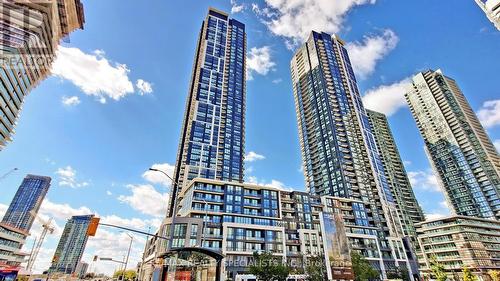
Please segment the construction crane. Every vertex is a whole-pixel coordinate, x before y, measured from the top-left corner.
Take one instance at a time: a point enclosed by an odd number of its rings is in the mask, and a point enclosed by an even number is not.
[[[35,240],[35,244],[28,261],[26,269],[29,271],[31,271],[33,267],[44,240],[47,233],[53,234],[53,233],[55,229],[52,225],[52,218],[51,218],[47,221],[44,220],[37,216],[35,212],[31,211],[30,214],[38,220],[42,225],[43,230],[39,238]]]
[[[14,168],[12,169],[0,177],[0,181],[7,177],[8,176],[15,171],[19,170],[17,169],[19,168]]]

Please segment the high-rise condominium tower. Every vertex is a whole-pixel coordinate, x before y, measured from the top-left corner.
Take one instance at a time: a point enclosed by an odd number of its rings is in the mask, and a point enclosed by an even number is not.
[[[0,268],[5,265],[16,271],[20,269],[21,263],[25,262],[25,255],[21,250],[29,233],[34,220],[37,214],[41,204],[50,186],[51,177],[27,175],[19,187],[0,224],[0,248],[2,253],[0,255]]]
[[[36,85],[50,74],[50,69],[60,40],[77,28],[83,28],[84,21],[83,6],[80,0],[57,0],[29,1],[14,0],[10,1],[0,1],[0,35],[2,39],[0,43],[0,151],[10,140],[25,97]]]
[[[405,235],[411,237],[416,243],[416,233],[414,224],[424,221],[425,218],[421,208],[414,194],[402,160],[392,134],[387,118],[384,114],[370,110],[367,110],[370,123],[379,151],[387,180],[393,194],[399,215],[402,222]]]
[[[82,216],[74,216],[68,220],[66,224],[53,257],[49,272],[57,272],[69,274],[74,274],[84,252],[88,238],[87,232],[90,222],[94,215],[84,215]]]
[[[27,175],[19,187],[1,222],[26,232],[29,232],[37,214],[41,204],[47,193],[50,186],[51,177],[32,175]]]
[[[419,129],[424,139],[426,152],[434,170],[438,176],[441,187],[444,191],[449,204],[457,215],[471,216],[500,219],[500,156],[455,81],[438,71],[429,70],[416,74],[413,78],[413,82],[406,94],[406,98]]]
[[[174,175],[175,182],[172,191],[172,199],[176,197],[189,180],[197,177],[211,179],[242,182],[244,177],[243,170],[244,148],[245,78],[246,37],[244,24],[229,18],[226,13],[210,8],[207,16],[202,25],[198,40],[189,92],[187,98],[186,107]],[[173,216],[175,207],[172,200],[168,215]]]
[[[405,264],[406,257],[394,257],[391,248],[402,247],[402,225],[397,215],[395,201],[386,177],[382,161],[376,145],[367,114],[363,106],[355,78],[344,43],[338,38],[325,33],[312,32],[305,44],[296,52],[291,61],[291,70],[304,172],[307,190],[311,193],[358,200],[367,204],[368,208],[360,208],[355,210],[355,225],[347,228],[349,232],[360,233],[377,233],[379,247],[382,251],[383,263],[374,263],[384,275],[386,269],[394,266],[394,260],[401,259],[397,264]],[[354,249],[367,257],[372,258],[373,252],[362,239],[349,239]]]

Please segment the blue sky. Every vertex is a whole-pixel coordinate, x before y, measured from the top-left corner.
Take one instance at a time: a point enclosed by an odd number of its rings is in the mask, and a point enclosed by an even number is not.
[[[423,142],[402,96],[408,77],[421,70],[441,68],[445,74],[455,79],[487,128],[491,138],[500,146],[500,91],[498,86],[500,35],[473,1],[317,0],[286,1],[282,0],[252,1],[150,1],[146,4],[130,0],[84,1],[86,20],[85,29],[71,33],[70,42],[63,43],[51,77],[41,83],[26,99],[13,140],[0,154],[0,174],[16,167],[20,169],[1,181],[0,212],[6,208],[26,173],[52,176],[53,184],[39,214],[41,218],[55,217],[58,228],[56,234],[47,239],[36,267],[40,270],[47,268],[66,218],[77,213],[96,212],[105,220],[144,229],[157,226],[163,215],[169,184],[161,175],[144,172],[152,165],[171,171],[175,158],[198,32],[209,6],[232,12],[232,16],[246,24],[249,68],[251,80],[247,81],[246,152],[255,152],[246,163],[247,181],[299,189],[304,187],[294,105],[289,72],[289,62],[294,50],[311,29],[340,34],[349,49],[361,90],[369,107],[390,114],[389,121],[418,198],[426,213],[433,216],[448,213],[423,150]],[[83,259],[89,261],[93,254],[121,259],[128,245],[126,234],[102,228],[91,241]],[[137,236],[131,264],[135,265],[142,250],[144,238]],[[115,265],[100,262],[91,265],[91,269],[111,273]],[[38,223],[32,232],[35,237],[39,232]]]

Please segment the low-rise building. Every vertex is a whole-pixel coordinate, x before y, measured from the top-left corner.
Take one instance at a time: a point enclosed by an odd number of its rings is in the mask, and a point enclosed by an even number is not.
[[[28,235],[28,233],[20,229],[16,228],[4,223],[0,223],[0,269],[3,267],[7,268],[11,271],[19,271],[21,263],[25,261],[27,254],[22,252],[21,248],[24,244]]]
[[[84,278],[86,274],[89,267],[89,264],[85,262],[80,262],[79,264],[78,262],[76,269],[75,268],[75,273],[74,275],[79,278]]]
[[[462,276],[462,269],[466,267],[470,268],[474,274],[484,280],[489,280],[487,273],[488,270],[500,270],[500,221],[483,219],[463,216],[451,216],[449,217],[431,220],[416,224],[419,245],[420,245],[417,255],[419,260],[421,273],[425,276],[430,275],[431,261],[434,259],[439,263],[443,265],[450,279],[459,280]]]
[[[253,252],[271,252],[294,268],[294,272],[304,272],[306,260],[312,256],[324,256],[329,279],[353,279],[350,263],[350,252],[355,251],[365,256],[372,265],[382,273],[391,270],[385,266],[390,259],[393,267],[406,268],[412,275],[417,273],[412,270],[408,253],[411,249],[410,244],[400,240],[385,243],[379,239],[371,217],[366,217],[363,222],[354,222],[359,216],[355,214],[366,207],[366,203],[356,200],[326,196],[311,195],[305,192],[280,190],[276,188],[245,183],[228,182],[196,178],[179,195],[178,201],[179,211],[175,218],[166,218],[157,235],[170,239],[149,239],[144,256],[144,260],[150,260],[149,265],[145,263],[143,280],[149,280],[161,264],[168,264],[168,249],[191,248],[198,248],[215,252],[223,256],[222,280],[234,280],[248,273],[248,267],[253,261]],[[393,255],[389,256],[382,249],[389,249]],[[172,232],[171,224],[175,225]]]

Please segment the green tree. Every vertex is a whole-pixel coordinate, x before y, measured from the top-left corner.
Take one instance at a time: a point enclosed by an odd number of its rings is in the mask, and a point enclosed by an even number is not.
[[[352,252],[351,256],[352,266],[356,281],[364,281],[376,279],[379,279],[380,275],[378,271],[370,265],[370,264],[366,259],[365,257],[356,252]]]
[[[463,277],[463,281],[477,281],[477,277],[474,275],[473,275],[471,270],[470,269],[470,268],[464,266],[462,269]]]
[[[401,267],[403,268],[400,268],[401,279],[404,281],[409,281],[411,280],[409,270],[405,267]]]
[[[275,256],[271,253],[267,252],[261,253],[254,252],[253,256],[254,260],[249,269],[249,273],[255,275],[258,280],[265,281],[285,281],[288,276],[290,272],[290,268],[283,262],[281,258]]]
[[[492,281],[500,281],[500,271],[498,270],[489,270],[488,273],[489,276],[491,277]]]
[[[408,281],[412,280],[410,278],[408,269],[405,267],[394,267],[387,270],[387,278],[390,279],[400,279],[404,281]]]
[[[29,277],[25,275],[18,275],[16,279],[16,281],[28,281],[29,279]]]
[[[436,256],[432,256],[430,261],[431,271],[437,281],[446,281],[447,279],[447,274],[446,274],[444,266],[440,263],[437,260]]]
[[[136,278],[137,274],[135,270],[126,270],[124,276],[124,280],[133,280]],[[123,274],[123,270],[119,270],[114,273],[113,278],[118,278],[120,281],[122,278]]]
[[[314,256],[307,258],[305,269],[305,273],[308,275],[307,280],[308,281],[323,281],[327,279],[326,276],[326,269],[324,261],[324,257],[320,256]]]

